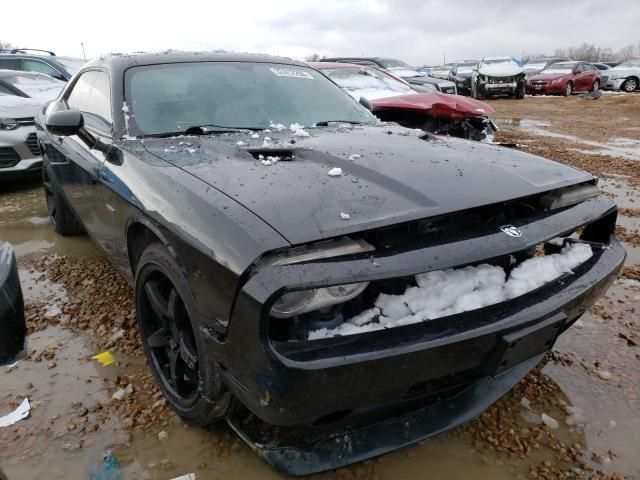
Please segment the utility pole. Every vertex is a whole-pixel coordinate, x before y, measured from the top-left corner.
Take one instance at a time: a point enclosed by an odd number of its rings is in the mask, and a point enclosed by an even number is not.
[[[83,58],[86,62],[86,57],[85,50],[83,42],[81,42],[81,45],[83,53]]]
[[[443,50],[443,65],[446,64],[446,52],[447,51]]]

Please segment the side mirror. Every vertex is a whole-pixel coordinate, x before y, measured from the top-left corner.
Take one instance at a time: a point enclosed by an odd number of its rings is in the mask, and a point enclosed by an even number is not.
[[[58,111],[47,116],[45,121],[47,130],[49,130],[52,134],[60,136],[70,136],[78,134],[80,130],[84,127],[84,119],[82,113],[78,111],[67,110],[65,111]]]
[[[362,106],[364,106],[367,110],[372,111],[373,109],[373,108],[369,100],[364,97],[360,97],[359,102]]]

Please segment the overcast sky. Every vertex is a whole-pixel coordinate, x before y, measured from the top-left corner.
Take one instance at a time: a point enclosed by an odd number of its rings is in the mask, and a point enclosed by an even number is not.
[[[106,2],[66,2],[32,0],[25,2],[4,1],[0,11],[0,40],[24,47],[51,49],[62,55],[83,56],[80,43],[84,42],[87,58],[110,52],[127,52],[172,49],[183,50],[201,50],[220,49],[278,54],[301,59],[314,52],[324,55],[361,55],[397,57],[415,65],[442,63],[443,52],[448,60],[506,54],[519,57],[524,53],[552,52],[557,47],[566,47],[586,42],[616,49],[640,41],[640,0],[524,0],[405,0],[241,1],[160,1],[110,0]]]

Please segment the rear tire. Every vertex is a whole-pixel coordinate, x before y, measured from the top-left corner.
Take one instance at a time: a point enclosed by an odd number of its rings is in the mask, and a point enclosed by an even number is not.
[[[563,91],[563,96],[567,97],[571,96],[571,95],[573,91],[573,85],[571,81],[569,81],[565,87]]]
[[[595,93],[599,91],[600,82],[599,80],[595,80],[592,86],[591,91],[593,93]]]
[[[632,78],[627,78],[623,83],[620,88],[624,91],[628,93],[630,93],[636,90],[638,86],[638,82],[635,78],[631,77]]]
[[[207,425],[223,418],[229,409],[232,397],[223,384],[221,370],[208,351],[207,341],[201,332],[196,317],[196,303],[182,269],[166,247],[158,243],[153,243],[146,248],[140,258],[136,274],[135,287],[136,314],[143,347],[150,367],[165,397],[181,417],[187,422],[198,425]]]
[[[54,227],[55,232],[64,236],[69,236],[78,235],[84,233],[84,229],[82,224],[76,217],[67,204],[64,198],[53,181],[52,176],[45,163],[43,161],[43,184],[48,214],[50,220]]]

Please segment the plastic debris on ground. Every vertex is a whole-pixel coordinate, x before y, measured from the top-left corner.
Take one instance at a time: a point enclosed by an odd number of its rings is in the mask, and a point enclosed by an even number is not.
[[[172,478],[171,480],[196,480],[196,476],[195,473],[191,473],[180,476]]]
[[[334,177],[341,176],[342,174],[342,169],[338,167],[335,167],[330,170],[329,169],[328,175]]]
[[[94,464],[87,467],[87,480],[120,480],[124,479],[122,470],[120,469],[116,459],[110,451],[103,453],[102,459],[94,462]]]
[[[108,351],[106,351],[99,354],[93,356],[90,358],[97,360],[104,367],[111,365],[115,360],[111,353]]]
[[[7,415],[0,417],[0,427],[6,427],[12,425],[20,420],[24,419],[28,417],[30,412],[30,404],[28,398],[25,398],[19,406],[12,412]]]
[[[373,307],[361,313],[332,329],[322,328],[309,332],[308,340],[328,338],[340,335],[350,335],[417,323],[481,308],[515,298],[542,286],[566,273],[571,273],[572,269],[588,260],[593,254],[589,244],[575,243],[564,247],[560,253],[527,259],[511,271],[508,280],[503,268],[487,264],[454,269],[439,270],[416,275],[417,286],[408,287],[402,295],[394,295],[380,294]]]

